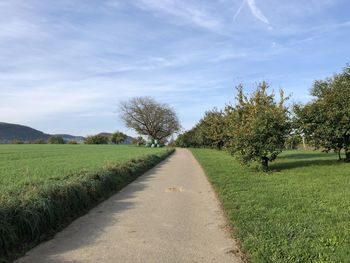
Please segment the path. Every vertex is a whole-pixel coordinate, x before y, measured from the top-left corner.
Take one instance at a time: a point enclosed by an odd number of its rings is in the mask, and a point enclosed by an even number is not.
[[[78,263],[157,262],[242,262],[235,254],[237,247],[225,227],[225,221],[216,197],[201,168],[189,150],[177,149],[176,153],[159,165],[92,210],[86,215],[76,220],[53,239],[38,246],[16,262],[21,263],[33,262]]]

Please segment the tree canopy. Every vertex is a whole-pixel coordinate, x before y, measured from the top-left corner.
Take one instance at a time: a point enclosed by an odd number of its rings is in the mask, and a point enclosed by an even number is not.
[[[339,153],[339,157],[341,160],[341,150],[344,149],[346,158],[345,159],[346,161],[350,161],[350,66],[347,66],[341,74],[336,74],[332,77],[324,80],[319,80],[315,82],[311,91],[311,95],[315,98],[311,102],[304,105],[295,105],[294,110],[299,131],[305,135],[309,143],[310,143],[316,148],[321,148],[327,152],[333,150]]]
[[[180,126],[178,118],[175,111],[168,105],[159,103],[150,97],[136,97],[125,102],[121,103],[120,108],[121,112],[121,116],[127,127],[131,128],[141,135],[145,135],[152,139],[156,139],[160,141],[164,141],[165,140],[174,133],[180,130]]]
[[[234,107],[230,106],[226,107],[227,121],[227,135],[229,139],[227,145],[228,150],[234,155],[243,163],[248,163],[252,161],[259,161],[265,171],[268,167],[268,162],[275,160],[284,147],[286,137],[290,132],[290,126],[288,109],[284,104],[287,99],[281,89],[280,94],[280,98],[277,103],[274,93],[268,94],[268,84],[262,81],[258,86],[254,93],[249,96],[245,95],[242,84],[237,87],[238,94],[236,98],[236,104]]]
[[[119,144],[123,142],[127,139],[128,136],[125,134],[121,132],[117,131],[118,132],[113,133],[111,137],[111,142],[117,144]]]

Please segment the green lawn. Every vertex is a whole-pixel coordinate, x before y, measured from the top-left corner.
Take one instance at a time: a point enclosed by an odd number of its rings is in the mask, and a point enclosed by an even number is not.
[[[217,191],[234,229],[234,235],[241,241],[242,247],[252,262],[350,262],[350,165],[337,161],[337,155],[316,152],[296,151],[289,151],[281,154],[277,161],[271,165],[272,172],[266,174],[242,167],[227,153],[208,149],[193,149],[192,151],[205,170],[211,183]]]
[[[52,180],[66,180],[68,176],[81,172],[82,170],[89,171],[99,170],[107,165],[118,163],[132,159],[139,158],[151,154],[164,152],[164,149],[139,147],[133,146],[99,145],[0,145],[0,193],[11,191],[15,191],[19,189],[24,190],[35,185],[41,185],[52,182]]]

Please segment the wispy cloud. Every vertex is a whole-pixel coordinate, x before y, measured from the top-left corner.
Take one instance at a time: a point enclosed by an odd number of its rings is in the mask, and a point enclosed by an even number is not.
[[[182,22],[190,23],[199,27],[205,28],[210,30],[214,30],[219,28],[221,23],[218,17],[213,16],[208,13],[203,6],[201,7],[197,5],[192,4],[188,1],[178,0],[166,0],[162,1],[156,0],[138,0],[138,6],[145,9],[151,9],[159,11],[169,15],[171,15],[182,19]]]

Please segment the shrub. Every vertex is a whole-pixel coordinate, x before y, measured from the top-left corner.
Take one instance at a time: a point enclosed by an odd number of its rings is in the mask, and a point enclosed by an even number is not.
[[[93,136],[89,136],[84,139],[84,143],[87,144],[108,144],[109,140],[110,139],[106,136],[102,135],[95,135]]]

